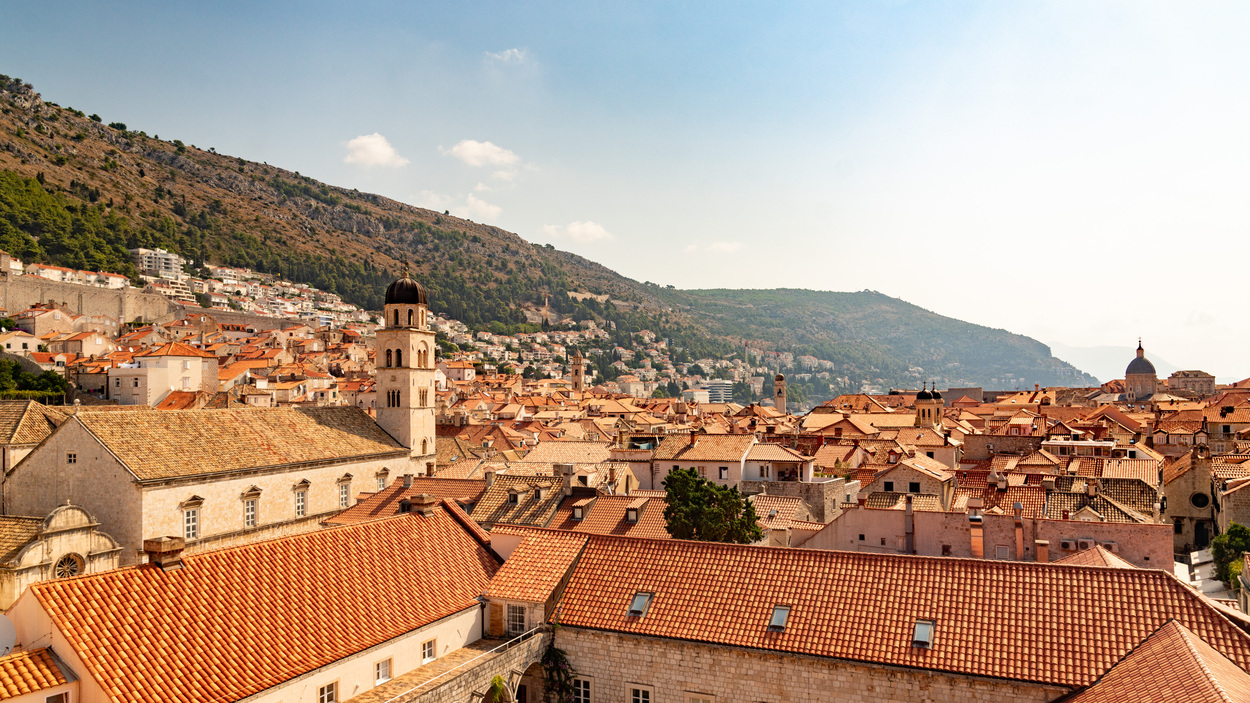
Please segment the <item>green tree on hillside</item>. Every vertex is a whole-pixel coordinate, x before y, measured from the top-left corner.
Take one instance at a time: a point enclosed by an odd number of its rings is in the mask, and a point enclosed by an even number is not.
[[[720,486],[700,477],[694,469],[673,469],[664,481],[667,504],[664,513],[667,529],[672,538],[745,544],[759,541],[763,536],[753,505],[739,492],[736,486]]]

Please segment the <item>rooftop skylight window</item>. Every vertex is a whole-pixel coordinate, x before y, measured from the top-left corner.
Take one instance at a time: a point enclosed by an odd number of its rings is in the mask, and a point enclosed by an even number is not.
[[[628,615],[632,617],[643,617],[647,612],[653,594],[644,592],[639,592],[634,595],[631,603]]]
[[[927,648],[931,647],[935,624],[932,620],[917,620],[915,623],[913,637],[913,646],[918,647]]]
[[[784,632],[786,627],[790,610],[790,606],[778,605],[774,607],[767,630],[770,632]]]

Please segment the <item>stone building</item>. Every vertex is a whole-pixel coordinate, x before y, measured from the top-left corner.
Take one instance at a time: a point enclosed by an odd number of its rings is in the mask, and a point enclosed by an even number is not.
[[[373,490],[389,476],[410,473],[409,452],[360,409],[342,406],[321,408],[76,412],[7,473],[3,489],[8,514],[44,515],[68,500],[87,509],[123,547],[121,564],[134,564],[142,559],[145,539],[174,535],[185,539],[191,552],[316,529],[323,519],[351,505],[360,491]]]
[[[1155,367],[1144,355],[1144,350],[1139,339],[1139,344],[1136,351],[1136,356],[1130,363],[1126,369],[1125,376],[1125,400],[1131,403],[1147,401],[1158,392],[1159,384]]]
[[[1182,553],[1206,548],[1217,533],[1216,506],[1213,496],[1214,486],[1214,476],[1211,451],[1204,443],[1193,447],[1187,456],[1164,468],[1163,487],[1166,503],[1166,514],[1173,521],[1175,552]]]
[[[62,504],[45,517],[0,516],[0,609],[6,609],[31,585],[40,582],[102,572],[117,568],[121,549],[117,542],[107,534],[98,530],[98,525],[92,516],[80,507]]]
[[[427,294],[423,286],[409,277],[406,270],[404,276],[391,284],[386,291],[384,310],[385,326],[376,332],[376,391],[378,399],[376,413],[378,424],[403,446],[409,448],[414,464],[421,473],[432,475],[435,461],[435,367],[434,358],[435,336],[428,326]]]
[[[200,391],[214,393],[218,391],[218,364],[216,355],[179,342],[171,342],[150,350],[134,354],[134,362],[119,365],[108,370],[107,398],[116,401],[122,405],[157,405],[173,391]]]
[[[1172,373],[1166,382],[1169,391],[1179,390],[1194,393],[1200,396],[1207,396],[1215,394],[1215,376],[1199,370],[1180,370]]]

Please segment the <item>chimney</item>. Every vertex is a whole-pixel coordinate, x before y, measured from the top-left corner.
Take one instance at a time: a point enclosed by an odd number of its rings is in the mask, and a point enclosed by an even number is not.
[[[997,478],[997,491],[1006,491],[1008,487],[1008,479],[1006,475],[1000,474]]]
[[[426,462],[426,477],[434,477],[436,473],[436,467],[434,462]]]
[[[573,478],[575,474],[575,468],[573,464],[567,463],[558,463],[553,465],[554,472],[556,476],[562,477],[563,481],[563,495],[572,495]]]
[[[1024,539],[1022,515],[1022,503],[1016,501],[1013,505],[1016,549],[1016,560],[1024,560]]]
[[[694,447],[697,443],[698,439],[697,435],[694,431],[690,431],[688,438],[689,442],[688,442],[690,447]]]
[[[170,571],[182,568],[181,554],[185,547],[185,541],[182,537],[166,536],[157,538],[144,540],[143,546],[149,562],[165,571]]]
[[[913,505],[913,496],[909,494],[905,496],[905,554],[915,554],[915,535]]]
[[[487,487],[489,487],[493,484],[495,477],[495,471],[489,470],[484,472],[484,475]]]
[[[432,517],[435,512],[435,507],[440,503],[439,499],[430,494],[423,493],[411,497],[413,510],[415,512],[423,517]]]
[[[1036,561],[1039,563],[1049,563],[1049,540],[1035,540],[1035,549]]]
[[[409,473],[403,475],[403,487],[408,488],[412,488],[414,475]]]
[[[1088,479],[1086,483],[1086,493],[1087,497],[1094,498],[1097,494],[1097,485],[1095,479]]]
[[[1056,481],[1054,477],[1046,477],[1042,479],[1042,486],[1045,491],[1050,492],[1055,490]]]
[[[971,556],[974,558],[984,558],[983,530],[982,517],[979,515],[970,515],[969,518],[971,534]]]

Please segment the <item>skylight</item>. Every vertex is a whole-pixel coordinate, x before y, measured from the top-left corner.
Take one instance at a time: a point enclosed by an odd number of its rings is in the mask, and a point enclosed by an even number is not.
[[[768,631],[773,632],[784,632],[786,627],[790,610],[790,606],[776,605],[773,610],[768,627]]]
[[[638,617],[644,616],[649,608],[649,604],[653,594],[644,592],[638,592],[633,597],[628,614],[629,616]]]
[[[915,624],[913,638],[913,646],[927,648],[931,646],[935,622],[928,620],[917,620]]]

